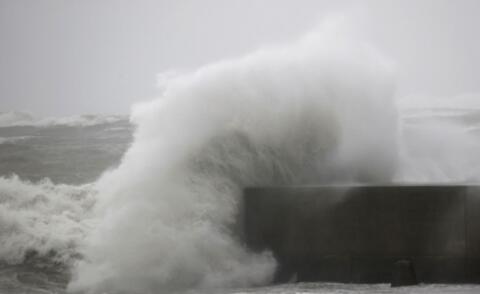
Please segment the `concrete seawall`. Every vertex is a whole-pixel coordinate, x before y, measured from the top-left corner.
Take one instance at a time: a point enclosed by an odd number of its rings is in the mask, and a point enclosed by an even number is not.
[[[480,283],[480,187],[472,186],[367,186],[265,187],[249,188],[245,190],[245,237],[248,246],[256,251],[271,250],[279,263],[276,280],[281,283],[294,277],[300,281],[321,281],[367,283],[390,282],[393,263],[402,259],[412,260],[419,282],[429,283]]]

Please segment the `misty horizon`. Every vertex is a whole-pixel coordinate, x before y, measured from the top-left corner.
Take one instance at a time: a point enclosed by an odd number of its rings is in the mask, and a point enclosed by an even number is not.
[[[172,71],[189,72],[214,61],[237,58],[263,47],[292,42],[314,29],[327,17],[341,14],[355,26],[359,34],[395,63],[397,68],[397,95],[422,97],[435,103],[437,98],[451,100],[466,93],[477,96],[480,91],[480,43],[475,36],[480,22],[476,13],[480,8],[480,3],[474,0],[456,1],[401,1],[389,2],[373,0],[359,1],[219,1],[215,0],[198,2],[160,1],[64,1],[60,0],[20,1],[2,0],[0,4],[0,38],[2,42],[0,49],[0,94],[2,111],[27,111],[39,116],[60,116],[84,114],[129,114],[134,103],[151,100],[161,94],[157,81],[159,73]]]

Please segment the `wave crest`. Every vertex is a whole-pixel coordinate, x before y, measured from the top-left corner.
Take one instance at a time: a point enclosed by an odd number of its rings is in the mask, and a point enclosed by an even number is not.
[[[204,67],[193,73],[175,76],[165,82],[162,97],[135,109],[132,119],[137,125],[134,142],[125,155],[119,168],[103,176],[97,183],[100,197],[96,207],[99,223],[87,239],[87,246],[81,251],[85,258],[77,264],[70,290],[75,291],[134,293],[166,292],[192,288],[243,286],[268,282],[271,278],[275,267],[275,261],[269,253],[251,253],[244,247],[238,233],[243,188],[252,185],[340,182],[389,181],[395,172],[397,137],[397,115],[392,97],[393,87],[390,64],[368,45],[345,34],[327,30],[309,36],[290,46],[262,50],[241,59],[226,61]]]

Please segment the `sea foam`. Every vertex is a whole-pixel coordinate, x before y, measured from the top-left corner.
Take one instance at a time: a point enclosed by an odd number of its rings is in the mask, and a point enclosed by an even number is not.
[[[51,262],[70,266],[78,256],[77,248],[91,228],[89,213],[95,202],[95,194],[92,189],[92,185],[73,186],[62,184],[55,184],[47,179],[34,183],[20,179],[16,176],[6,178],[0,176],[0,261],[10,264],[18,264],[23,262],[28,256],[49,257]]]

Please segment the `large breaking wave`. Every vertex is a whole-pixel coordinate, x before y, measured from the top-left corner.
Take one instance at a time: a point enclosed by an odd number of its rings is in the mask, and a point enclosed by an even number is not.
[[[264,49],[239,59],[220,62],[186,74],[170,76],[164,79],[163,94],[156,100],[136,107],[131,118],[136,127],[134,140],[118,168],[107,172],[95,183],[82,186],[55,185],[47,180],[34,184],[14,177],[0,179],[1,240],[0,259],[13,263],[22,262],[32,251],[71,266],[72,276],[68,289],[73,292],[104,293],[163,293],[193,289],[255,285],[268,283],[275,269],[275,261],[269,252],[251,253],[244,246],[241,239],[242,188],[254,185],[285,185],[289,184],[418,182],[436,181],[451,182],[478,180],[478,136],[461,121],[445,122],[445,115],[430,109],[428,113],[396,107],[391,63],[368,44],[328,25],[291,45]],[[446,135],[455,142],[445,142]]]
[[[185,289],[252,285],[266,283],[271,279],[276,263],[270,253],[256,254],[249,252],[242,244],[237,232],[242,189],[251,185],[265,185],[364,181],[388,181],[394,174],[397,149],[397,116],[394,104],[390,64],[366,44],[333,31],[322,31],[307,36],[294,45],[265,49],[240,59],[225,61],[204,67],[194,72],[170,78],[165,84],[162,97],[135,109],[132,118],[137,125],[134,143],[125,155],[119,168],[103,176],[97,183],[100,197],[95,211],[100,219],[81,250],[85,258],[77,264],[70,290],[109,291],[127,293],[150,293],[155,289],[162,292]]]

